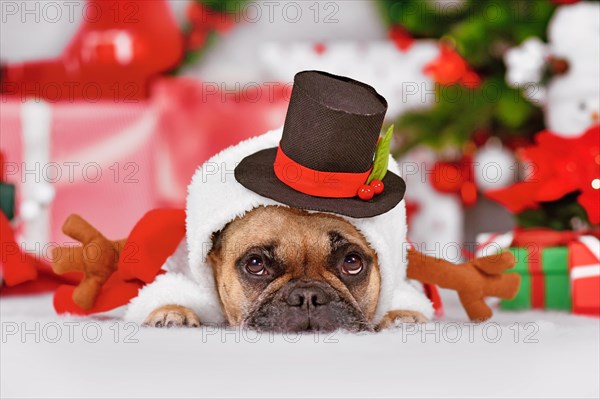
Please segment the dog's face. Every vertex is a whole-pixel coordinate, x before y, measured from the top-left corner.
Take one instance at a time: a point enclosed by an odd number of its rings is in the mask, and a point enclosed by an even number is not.
[[[380,275],[376,253],[357,229],[342,218],[331,215],[305,212],[300,210],[282,207],[269,206],[257,208],[227,225],[221,232],[215,233],[208,259],[214,270],[218,290],[224,311],[230,324],[271,331],[296,331],[313,330],[328,331],[340,328],[352,331],[372,330],[371,324],[378,301],[380,288]]]

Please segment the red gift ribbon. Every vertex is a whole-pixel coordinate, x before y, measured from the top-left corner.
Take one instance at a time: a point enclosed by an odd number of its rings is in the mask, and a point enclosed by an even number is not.
[[[547,228],[534,228],[520,229],[518,228],[514,230],[513,245],[522,247],[530,245],[537,245],[538,247],[542,247],[566,245],[571,242],[578,239],[581,235],[597,235],[598,233],[594,231],[572,231],[568,230],[560,231]]]

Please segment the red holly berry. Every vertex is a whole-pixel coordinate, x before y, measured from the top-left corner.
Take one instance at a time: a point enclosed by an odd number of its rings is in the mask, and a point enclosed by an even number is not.
[[[368,201],[372,199],[374,197],[375,193],[372,187],[366,184],[361,186],[358,190],[358,195],[361,200]]]
[[[376,195],[381,194],[384,190],[384,185],[382,181],[378,180],[372,180],[369,184],[370,186],[373,190]]]

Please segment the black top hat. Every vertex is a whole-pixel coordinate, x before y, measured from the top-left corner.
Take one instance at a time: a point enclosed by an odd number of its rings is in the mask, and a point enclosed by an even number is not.
[[[370,86],[352,79],[318,71],[304,71],[296,75],[279,147],[262,150],[243,159],[235,170],[235,177],[241,185],[261,195],[293,207],[312,210],[330,212],[358,218],[372,217],[389,211],[402,200],[405,190],[405,183],[402,178],[388,171],[382,181],[385,187],[384,191],[369,201],[363,201],[357,195],[358,189],[365,184],[372,167],[374,156],[387,106],[387,101]]]

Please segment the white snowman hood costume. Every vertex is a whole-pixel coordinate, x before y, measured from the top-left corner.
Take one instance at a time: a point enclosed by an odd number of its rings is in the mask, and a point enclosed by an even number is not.
[[[124,319],[141,324],[155,308],[170,304],[188,307],[197,313],[202,323],[207,324],[226,322],[216,287],[212,268],[205,260],[211,248],[211,236],[231,221],[260,206],[291,206],[254,192],[243,185],[236,179],[234,172],[241,160],[263,150],[277,148],[282,138],[282,128],[240,143],[221,152],[203,164],[196,172],[188,189],[186,225],[187,229],[186,238],[164,266],[169,272],[160,276],[152,283],[141,290],[138,296],[130,302]],[[389,210],[376,216],[355,218],[334,212],[352,224],[361,232],[378,255],[381,278],[380,296],[374,319],[375,324],[390,310],[408,310],[417,311],[431,319],[434,309],[427,297],[406,276],[408,247],[406,237],[407,230],[405,204],[402,199]],[[400,169],[390,155],[388,171],[399,176]]]

